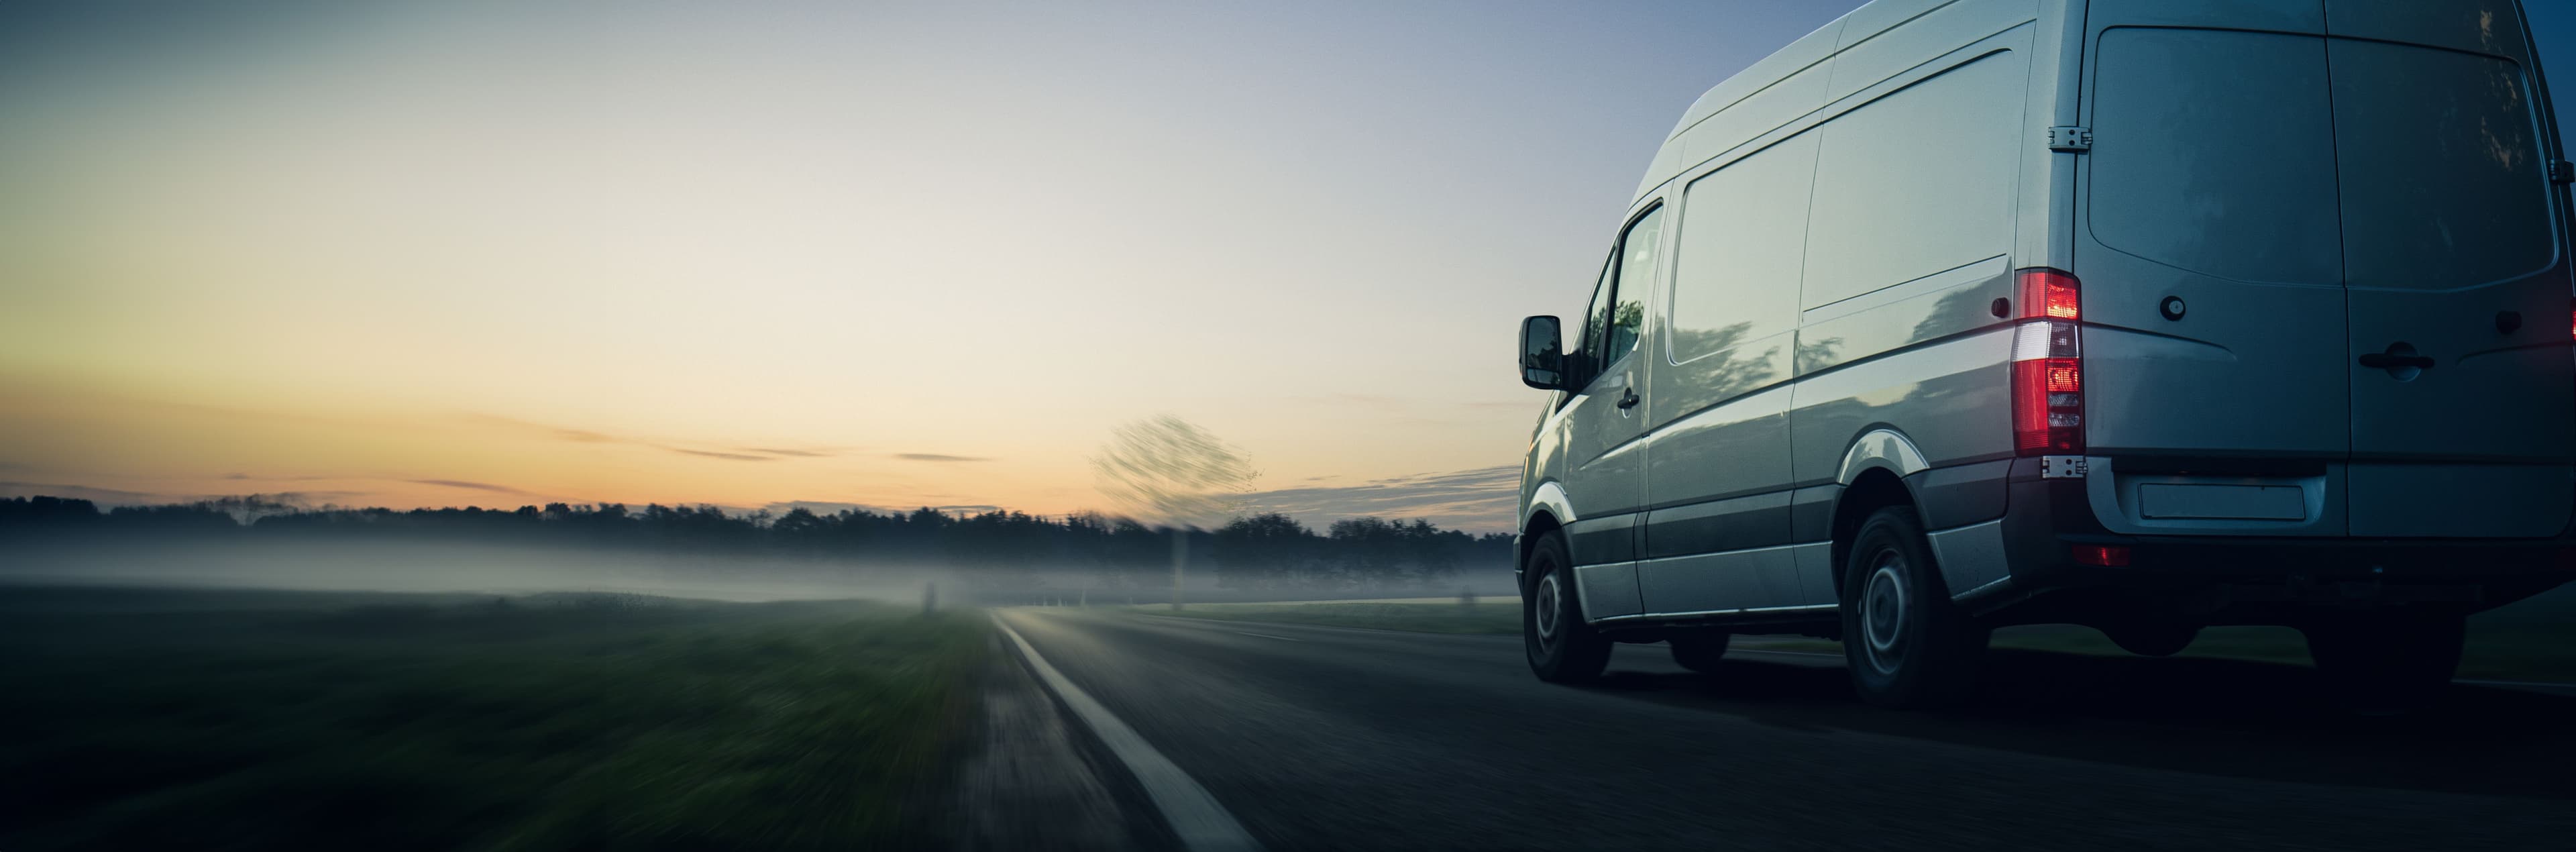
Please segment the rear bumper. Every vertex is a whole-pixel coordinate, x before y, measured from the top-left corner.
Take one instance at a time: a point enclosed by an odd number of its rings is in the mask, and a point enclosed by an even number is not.
[[[2402,604],[2437,601],[2488,609],[2576,579],[2576,534],[2542,539],[2370,539],[2325,537],[2161,536],[2118,534],[2105,529],[2094,516],[2082,479],[2039,479],[2037,459],[2019,459],[2012,465],[2002,526],[2008,571],[2006,580],[1962,594],[1960,602],[1980,611],[1992,611],[2067,591],[2105,588],[2199,601],[2202,606],[2220,608],[2256,604]],[[2074,552],[2085,546],[2126,548],[2126,565],[2108,566],[2079,563]]]

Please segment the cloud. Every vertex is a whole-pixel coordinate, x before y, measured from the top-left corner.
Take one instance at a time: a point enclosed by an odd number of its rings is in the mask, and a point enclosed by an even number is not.
[[[527,496],[537,496],[523,490],[506,486],[479,482],[441,479],[410,479],[402,481],[411,483]]]
[[[726,460],[762,462],[776,460],[773,456],[682,448],[663,446],[662,449],[681,454]]]
[[[892,457],[903,460],[945,463],[961,463],[990,461],[989,457],[977,457],[924,453],[897,453]]]
[[[1256,492],[1247,497],[1246,506],[1253,511],[1285,513],[1315,525],[1345,518],[1365,516],[1426,520],[1444,527],[1476,532],[1508,531],[1513,523],[1517,503],[1520,466],[1509,465],[1455,472],[1425,474],[1374,480],[1362,485],[1337,486],[1321,485]]]
[[[528,432],[540,433],[557,439],[579,443],[644,446],[689,455],[735,461],[765,461],[783,458],[822,458],[834,455],[831,450],[763,447],[744,447],[720,449],[696,449],[674,446],[648,439],[583,429],[563,427],[486,414],[467,414],[467,420]]]

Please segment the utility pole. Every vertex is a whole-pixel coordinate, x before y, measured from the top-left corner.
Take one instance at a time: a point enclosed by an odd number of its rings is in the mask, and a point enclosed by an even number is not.
[[[1186,527],[1176,527],[1172,530],[1174,535],[1172,556],[1173,576],[1173,595],[1171,607],[1175,612],[1184,609],[1183,582],[1188,543]]]

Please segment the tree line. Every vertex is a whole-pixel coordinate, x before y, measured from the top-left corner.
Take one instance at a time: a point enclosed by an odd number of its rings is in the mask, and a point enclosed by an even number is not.
[[[559,503],[503,509],[310,508],[254,496],[160,505],[100,507],[85,499],[39,496],[0,499],[0,538],[207,537],[249,541],[377,539],[640,548],[723,554],[788,556],[846,560],[859,569],[872,564],[935,567],[996,573],[1084,573],[1088,581],[1139,588],[1166,586],[1177,538],[1194,570],[1212,570],[1223,587],[1254,589],[1333,589],[1437,586],[1467,571],[1506,571],[1512,562],[1510,535],[1475,535],[1426,523],[1366,517],[1337,520],[1320,531],[1277,512],[1239,517],[1213,530],[1156,526],[1093,511],[1053,517],[1001,511],[954,515],[926,507],[907,512],[842,511],[730,512],[719,507]]]

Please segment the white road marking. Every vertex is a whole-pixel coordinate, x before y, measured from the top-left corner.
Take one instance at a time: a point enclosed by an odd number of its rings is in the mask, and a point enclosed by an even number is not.
[[[1208,791],[1144,740],[1139,734],[1052,666],[996,613],[993,621],[1014,644],[1041,679],[1074,712],[1130,771],[1188,850],[1260,850],[1260,846]]]
[[[1289,637],[1263,633],[1244,631],[1227,630],[1226,632],[1234,633],[1240,635],[1259,637],[1292,642],[1303,642],[1303,639]]]

